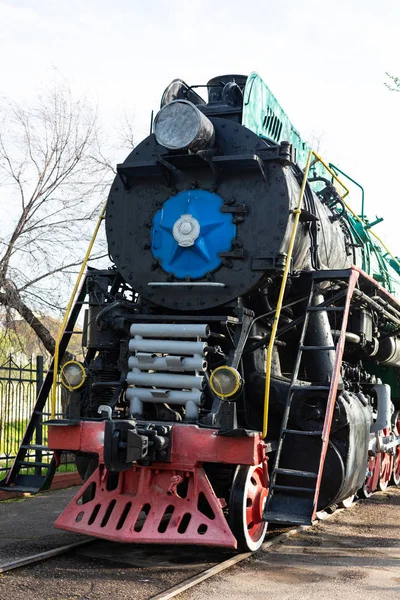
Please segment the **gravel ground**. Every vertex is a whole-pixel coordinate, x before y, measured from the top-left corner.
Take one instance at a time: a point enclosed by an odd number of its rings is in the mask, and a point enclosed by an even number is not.
[[[233,554],[208,548],[165,546],[136,546],[124,545],[122,551],[120,545],[103,542],[96,543],[69,555],[48,560],[42,563],[0,575],[0,600],[67,600],[102,600],[114,598],[120,600],[147,600],[152,596],[232,555]],[[106,561],[102,556],[109,556]]]
[[[398,600],[400,596],[400,489],[390,488],[387,493],[376,494],[370,501],[360,503],[349,510],[338,512],[328,520],[320,523],[314,528],[256,555],[250,559],[182,594],[180,600],[239,599],[262,599],[275,594],[281,599],[355,600],[367,592],[384,593],[385,600]],[[112,599],[147,600],[153,595],[228,557],[229,553],[213,549],[186,547],[120,545],[97,541],[90,545],[66,556],[56,558],[0,576],[0,600],[105,600]],[[49,511],[48,517],[52,520],[56,516]],[[21,540],[13,543],[21,546]]]

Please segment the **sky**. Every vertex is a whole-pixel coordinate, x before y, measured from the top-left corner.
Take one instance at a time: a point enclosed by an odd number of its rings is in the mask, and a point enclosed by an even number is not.
[[[226,73],[260,73],[304,139],[313,142],[325,160],[336,164],[364,186],[366,193],[366,210],[372,220],[377,215],[386,220],[375,228],[396,254],[400,254],[399,225],[398,221],[400,198],[398,181],[400,156],[400,93],[390,93],[384,84],[387,72],[400,76],[400,2],[396,0],[296,0],[250,0],[246,3],[235,0],[112,0],[0,0],[0,95],[30,104],[44,84],[53,80],[56,72],[66,79],[75,95],[88,97],[97,107],[111,138],[119,115],[123,112],[134,115],[135,135],[138,142],[148,133],[151,109],[157,110],[162,92],[172,79],[179,77],[191,84],[204,84],[212,77]],[[360,195],[356,189],[351,195],[351,205],[359,211]],[[123,160],[124,156],[116,152],[115,161]]]

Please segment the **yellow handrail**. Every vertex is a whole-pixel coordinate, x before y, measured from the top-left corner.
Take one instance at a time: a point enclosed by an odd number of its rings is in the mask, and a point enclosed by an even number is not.
[[[292,211],[295,216],[292,232],[289,243],[286,262],[284,270],[275,313],[271,333],[271,335],[267,350],[265,373],[266,377],[265,382],[263,419],[263,429],[262,434],[265,439],[268,431],[269,396],[270,392],[272,354],[284,296],[291,260],[296,235],[300,216],[302,203],[311,163],[311,157],[314,156],[317,162],[320,162],[334,178],[346,191],[342,198],[349,194],[349,190],[321,158],[311,149],[308,155],[298,202],[297,207]]]
[[[346,192],[345,194],[341,195],[342,201],[350,192],[350,191],[338,177],[334,171],[330,168],[318,154],[312,150],[311,151],[312,155],[316,158],[316,162],[320,162],[331,175],[339,184]]]
[[[95,241],[102,221],[105,218],[106,206],[105,204],[99,217],[93,234],[83,261],[72,293],[56,340],[53,361],[53,379],[51,395],[51,418],[55,418],[56,406],[56,396],[58,372],[59,360],[59,347],[64,334],[74,300],[89,259]]]

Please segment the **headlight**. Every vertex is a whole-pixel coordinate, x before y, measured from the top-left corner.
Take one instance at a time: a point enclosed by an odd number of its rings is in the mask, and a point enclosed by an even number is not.
[[[157,142],[162,146],[171,150],[182,150],[189,149],[194,152],[211,147],[214,141],[214,127],[210,120],[193,104],[186,100],[174,100],[162,108],[155,117],[154,124],[154,132]]]
[[[82,364],[77,361],[72,360],[64,364],[61,370],[60,375],[61,383],[70,391],[78,389],[82,386],[86,379],[86,372]]]
[[[242,380],[238,371],[232,367],[226,366],[221,366],[213,371],[210,377],[210,385],[213,392],[218,396],[223,399],[229,398],[235,395],[240,389],[242,385]]]

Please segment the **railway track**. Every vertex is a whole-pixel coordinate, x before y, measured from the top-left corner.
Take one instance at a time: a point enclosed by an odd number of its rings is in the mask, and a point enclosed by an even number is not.
[[[233,566],[251,557],[255,553],[251,552],[242,553],[221,562],[191,577],[190,577],[167,589],[150,597],[149,600],[169,600],[189,589]],[[284,542],[286,539],[295,535],[299,532],[308,529],[313,526],[301,526],[278,535],[262,545],[260,550],[265,551],[270,547],[276,544]]]
[[[321,526],[271,531],[260,551],[254,555],[248,553],[232,556],[226,552],[194,547],[182,550],[182,546],[143,546],[108,543],[102,540],[86,540],[21,559],[0,567],[1,572],[10,571],[5,577],[0,577],[0,600],[26,600],[26,589],[33,600],[41,600],[45,597],[50,600],[61,597],[107,598],[122,597],[132,600],[166,600],[196,596],[203,598],[211,597],[258,597],[258,584],[263,585],[264,567],[269,568],[271,585],[277,589],[285,581],[299,586],[300,594],[303,585],[303,597],[308,597],[308,584],[319,584],[321,578],[327,577],[329,590],[324,597],[331,597],[332,588],[342,581],[348,584],[350,579],[354,578],[367,559],[375,566],[374,577],[379,577],[380,565],[384,565],[389,586],[398,581],[398,540],[390,546],[381,543],[381,534],[388,536],[391,523],[397,523],[396,515],[390,519],[391,510],[400,510],[400,490],[394,489],[388,493],[376,493],[376,502],[361,502],[362,506],[353,511],[338,508],[332,515],[322,514]],[[370,525],[378,520],[384,506],[388,504],[381,523],[372,532]],[[35,565],[39,561],[58,556],[62,558]],[[242,590],[253,581],[247,596]],[[340,516],[339,523],[333,522],[329,516]],[[341,526],[335,543],[337,524]],[[329,577],[325,572],[328,562],[330,567]],[[29,565],[34,567],[11,571]],[[364,508],[368,514],[363,520]]]
[[[214,563],[211,557],[209,568],[203,568],[199,565],[199,572],[187,577],[157,593],[147,596],[147,600],[169,600],[232,567],[254,555],[251,551],[229,557]],[[64,555],[76,550],[81,555],[97,559],[108,559],[106,554],[96,554],[96,544],[99,540],[92,538],[72,543],[11,561],[0,566],[0,575],[18,569],[43,562],[49,559]],[[272,546],[282,543],[299,533],[314,526],[304,526],[283,528],[268,532],[267,539],[260,548],[259,552],[266,551]],[[350,507],[318,512],[318,521],[326,520]],[[183,573],[186,565],[181,565],[176,561],[176,573]],[[115,546],[110,554],[114,554]],[[358,503],[357,499],[352,506]],[[144,565],[137,564],[138,568]],[[90,545],[94,549],[93,554]],[[134,561],[131,565],[136,566]],[[118,561],[118,557],[113,560]]]
[[[37,563],[61,555],[65,554],[70,551],[92,543],[95,541],[91,539],[89,540],[85,540],[63,546],[29,556],[16,559],[0,566],[0,574]]]
[[[202,570],[155,594],[148,597],[148,600],[169,600],[177,596],[187,590],[249,558],[254,554],[251,552],[246,552],[230,557],[214,564],[207,568]],[[16,559],[0,566],[0,574],[8,572],[24,567],[37,564],[55,557],[64,555],[74,550],[79,550],[84,547],[96,543],[96,539],[85,540],[66,545],[29,556]],[[269,533],[270,537],[262,546],[260,551],[266,551],[272,546],[284,542],[291,537],[302,531],[308,529],[313,526],[302,526],[295,528],[291,528],[277,530],[275,536],[273,531]],[[324,513],[319,516],[325,518],[329,518],[330,513]],[[333,514],[345,509],[337,509]],[[179,572],[179,564],[176,564],[177,569]],[[89,554],[85,552],[86,556]]]

